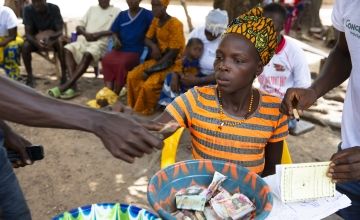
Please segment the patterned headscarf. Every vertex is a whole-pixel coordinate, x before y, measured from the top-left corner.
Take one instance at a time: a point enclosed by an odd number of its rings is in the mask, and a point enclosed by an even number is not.
[[[162,4],[162,5],[167,6],[169,5],[170,0],[160,0]]]
[[[262,16],[263,9],[259,7],[256,7],[245,13],[241,15],[233,20],[226,30],[225,34],[231,33],[235,33],[240,34],[251,41],[254,45],[260,56],[263,65],[265,65],[269,62],[273,55],[277,46],[277,34],[274,27],[272,20],[268,18]]]

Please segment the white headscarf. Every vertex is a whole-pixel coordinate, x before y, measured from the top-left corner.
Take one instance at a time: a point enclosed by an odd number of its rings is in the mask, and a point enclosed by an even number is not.
[[[211,33],[212,33],[213,36],[218,36],[222,34],[225,30],[227,28],[228,22],[228,15],[226,11],[224,10],[216,9],[214,9],[210,11],[206,17],[205,29]]]

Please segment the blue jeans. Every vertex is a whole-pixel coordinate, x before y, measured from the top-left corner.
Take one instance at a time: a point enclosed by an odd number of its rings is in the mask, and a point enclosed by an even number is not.
[[[342,209],[337,212],[337,214],[346,220],[355,220],[360,219],[360,182],[358,181],[353,181],[355,182],[351,182],[339,184],[338,183],[336,187],[338,191],[348,196],[352,203],[349,207]]]
[[[31,220],[31,216],[30,211],[27,205],[19,184],[16,177],[12,167],[7,157],[6,151],[3,145],[3,139],[1,129],[0,132],[0,219],[9,220]]]

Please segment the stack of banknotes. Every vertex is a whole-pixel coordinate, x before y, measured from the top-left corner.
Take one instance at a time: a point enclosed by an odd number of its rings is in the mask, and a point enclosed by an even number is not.
[[[198,186],[192,186],[177,192],[175,196],[177,211],[171,214],[177,219],[188,220],[204,220],[231,219],[235,220],[242,219],[250,219],[252,213],[256,208],[249,198],[239,192],[232,195],[220,185],[226,180],[227,177],[218,172],[215,172],[213,179],[210,185],[206,188]]]

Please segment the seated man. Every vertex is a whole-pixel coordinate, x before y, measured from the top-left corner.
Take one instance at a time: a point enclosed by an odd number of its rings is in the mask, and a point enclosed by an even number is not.
[[[23,40],[19,37],[17,37],[17,19],[15,13],[8,7],[0,5],[0,68],[4,69],[7,76],[13,79],[17,80],[21,72],[19,67],[20,63],[20,48],[23,42]]]
[[[61,66],[62,77],[61,81],[64,82],[65,76],[65,64],[63,58],[63,47],[60,36],[61,38],[63,31],[63,20],[60,11],[59,7],[55,5],[50,3],[46,3],[46,0],[33,0],[31,5],[26,6],[24,9],[24,17],[23,22],[25,26],[25,34],[26,38],[23,47],[22,51],[22,55],[26,70],[28,75],[27,79],[26,84],[32,87],[34,86],[34,82],[32,69],[31,62],[32,59],[31,54],[32,52],[41,51],[55,50],[58,54]]]
[[[55,87],[49,90],[49,95],[56,98],[69,99],[75,97],[76,82],[82,75],[90,65],[97,66],[100,59],[105,53],[107,48],[108,38],[112,33],[110,30],[111,25],[119,13],[120,9],[110,5],[110,0],[98,0],[99,4],[90,8],[80,22],[80,25],[75,28],[78,36],[77,41],[66,45],[64,52],[65,56],[66,68],[71,78],[64,84],[58,87]]]

